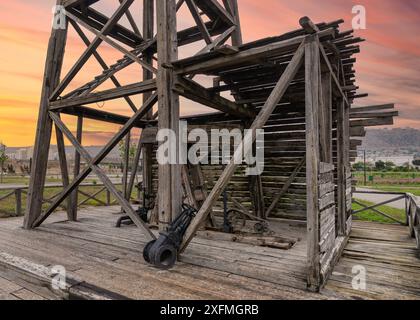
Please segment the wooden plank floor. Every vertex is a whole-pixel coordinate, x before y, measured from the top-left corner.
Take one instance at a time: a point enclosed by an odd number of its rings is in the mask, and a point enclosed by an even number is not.
[[[286,235],[302,238],[292,249],[287,251],[198,238],[194,240],[175,268],[169,271],[159,271],[147,265],[141,255],[146,240],[135,227],[114,228],[119,207],[83,209],[78,223],[64,221],[64,213],[57,213],[40,228],[34,231],[21,230],[22,218],[0,219],[0,251],[46,266],[63,265],[68,273],[93,285],[126,297],[136,299],[337,299],[383,298],[390,297],[410,299],[420,298],[419,288],[420,262],[414,255],[413,242],[406,235],[407,231],[404,227],[387,226],[384,233],[381,225],[356,223],[352,238],[327,287],[319,295],[305,291],[305,256],[306,250],[304,228],[278,224],[274,227]],[[0,270],[0,299],[52,299],[51,295],[23,279],[16,280]],[[366,266],[368,274],[368,291],[354,292],[351,285],[351,269],[355,263]],[[390,279],[394,280],[392,285],[390,290]]]
[[[342,297],[348,299],[401,299],[420,300],[420,261],[416,247],[415,240],[409,237],[408,228],[398,225],[390,225],[358,221],[353,223],[353,229],[349,241],[339,262],[336,266],[324,292],[339,292]],[[358,270],[364,270],[366,281],[366,290],[353,290],[352,281]]]

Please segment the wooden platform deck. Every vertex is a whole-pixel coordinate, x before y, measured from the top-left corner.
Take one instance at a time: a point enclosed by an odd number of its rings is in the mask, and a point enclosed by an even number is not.
[[[118,230],[114,226],[119,208],[115,207],[86,208],[80,212],[80,223],[66,222],[62,213],[55,214],[45,225],[34,231],[21,230],[22,218],[0,219],[0,299],[50,299],[75,296],[79,297],[149,299],[382,299],[386,298],[401,299],[420,299],[420,261],[415,255],[415,244],[404,227],[379,225],[370,223],[356,223],[349,243],[326,288],[320,294],[305,292],[305,255],[306,249],[305,228],[277,222],[274,227],[285,236],[301,238],[291,250],[265,248],[236,243],[195,238],[175,268],[169,271],[159,271],[147,265],[141,255],[145,240],[135,227],[124,227]],[[64,266],[72,283],[68,291],[58,293],[48,288],[48,283],[42,282],[42,275],[32,276],[30,270],[41,273],[56,265]],[[365,266],[367,273],[367,291],[352,290],[352,269],[355,264]]]

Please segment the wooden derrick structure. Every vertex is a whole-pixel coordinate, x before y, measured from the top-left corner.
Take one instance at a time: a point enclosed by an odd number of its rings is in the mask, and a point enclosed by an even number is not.
[[[352,107],[354,100],[365,95],[358,94],[354,66],[361,39],[353,36],[353,32],[339,30],[343,20],[316,24],[306,17],[301,19],[299,29],[282,35],[243,44],[237,0],[184,0],[152,1],[121,0],[118,9],[109,17],[98,11],[100,0],[58,0],[57,4],[64,7],[67,20],[66,29],[53,29],[48,50],[25,220],[25,229],[39,227],[63,201],[67,201],[68,220],[77,221],[77,187],[91,173],[96,174],[118,201],[124,211],[150,240],[156,238],[147,225],[139,218],[130,202],[135,177],[141,161],[144,193],[156,199],[154,218],[163,231],[180,212],[184,200],[197,207],[198,213],[187,230],[181,252],[210,217],[219,216],[223,206],[222,193],[226,191],[229,206],[235,206],[250,216],[265,220],[273,218],[306,222],[307,233],[307,285],[312,290],[318,290],[326,281],[347,240],[351,227],[351,207],[352,185],[350,164],[367,126],[392,124],[395,113],[393,105]],[[157,164],[155,154],[157,146],[156,137],[158,129],[171,129],[178,133],[180,120],[186,121],[189,126],[210,130],[214,128],[264,129],[264,172],[259,176],[250,177],[243,175],[247,165],[188,165]],[[125,164],[123,193],[119,191],[100,167],[100,163],[124,137],[128,145],[131,129],[142,129],[133,166]],[[47,166],[47,157],[53,125],[56,131],[64,189],[48,208],[42,212],[42,198]],[[117,124],[123,126],[103,149],[93,158],[83,147],[83,118]],[[69,27],[74,29],[86,46],[86,50],[66,75],[61,71]],[[91,81],[72,91],[66,89],[89,59],[95,59],[105,71]],[[122,98],[132,111],[132,117],[102,110],[87,105]],[[212,113],[186,117],[181,115],[183,110],[180,96],[216,110]],[[118,72],[134,64],[142,70],[142,81],[123,86],[118,79]],[[121,53],[122,58],[109,67],[97,50],[103,41]],[[69,172],[64,149],[64,136],[77,148],[74,172]],[[183,7],[190,12],[195,26],[182,30],[177,30],[177,12]],[[178,49],[192,44],[205,46],[190,57],[179,59]],[[131,8],[134,2],[142,2],[143,28],[139,27]],[[59,115],[77,116],[77,134],[73,134]],[[234,158],[248,151],[240,144],[234,150]],[[109,79],[116,88],[103,90],[99,87]],[[137,105],[131,97],[143,94],[142,105]],[[199,78],[211,79],[211,86],[200,83]],[[121,25],[120,20],[125,15],[130,27]],[[88,40],[84,28],[94,35],[93,40]],[[89,165],[81,171],[81,158]]]

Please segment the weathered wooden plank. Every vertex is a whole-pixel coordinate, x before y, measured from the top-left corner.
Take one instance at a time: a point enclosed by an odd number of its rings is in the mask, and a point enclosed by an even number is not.
[[[158,1],[156,5],[157,23],[158,54],[159,58],[159,68],[157,76],[158,98],[158,110],[159,114],[158,123],[159,129],[171,129],[178,138],[180,130],[179,125],[180,112],[179,107],[179,95],[173,91],[174,75],[172,70],[163,68],[163,65],[170,63],[178,58],[178,46],[176,16],[176,0],[170,0],[168,1]],[[159,224],[159,229],[164,230],[181,212],[182,197],[181,178],[181,164],[159,164],[159,183],[158,188],[159,200],[158,204]],[[176,158],[178,163],[180,152],[178,147],[174,146]]]
[[[307,215],[307,266],[308,270],[307,277],[308,287],[310,290],[317,291],[321,283],[320,274],[320,258],[319,235],[319,214],[320,210],[319,205],[318,180],[320,156],[319,141],[319,119],[318,114],[319,110],[320,64],[320,60],[318,44],[318,38],[314,37],[305,44],[305,89],[306,105],[305,109],[306,117],[306,146],[307,150],[306,157]]]

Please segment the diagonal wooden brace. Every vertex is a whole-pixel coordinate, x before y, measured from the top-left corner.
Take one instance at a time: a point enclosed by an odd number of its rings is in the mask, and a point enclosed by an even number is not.
[[[92,164],[96,165],[100,163],[119,142],[135,124],[136,122],[149,112],[157,100],[157,95],[155,92],[144,104],[135,114],[108,143],[98,154],[92,161]],[[92,172],[92,168],[89,166],[79,174],[67,188],[65,188],[61,194],[48,209],[45,213],[38,217],[32,225],[33,228],[40,226],[48,217],[61,203],[66,197],[70,195],[81,182]]]
[[[256,138],[255,132],[259,129],[262,129],[268,120],[283,96],[299,70],[303,61],[305,39],[297,50],[293,58],[273,90],[259,114],[252,124],[250,132],[244,139],[245,142],[254,142]],[[247,154],[250,150],[245,150],[244,145],[248,148],[252,148],[252,143],[241,143],[236,149],[233,157],[234,159],[227,166],[199,211],[187,230],[182,244],[180,250],[180,252],[184,251],[192,239],[202,223],[205,221],[213,205],[226,187],[238,166],[238,160],[241,160],[243,154]]]

